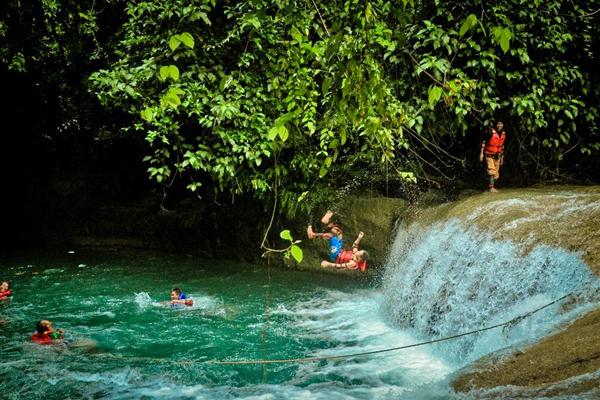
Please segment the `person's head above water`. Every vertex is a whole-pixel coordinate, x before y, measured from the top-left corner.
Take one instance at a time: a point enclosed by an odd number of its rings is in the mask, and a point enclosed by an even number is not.
[[[0,284],[0,292],[3,292],[9,290],[10,286],[10,283],[7,281],[2,281]]]
[[[38,334],[42,334],[46,332],[51,331],[53,330],[52,323],[51,321],[47,320],[41,320],[37,322],[36,326],[36,330]]]
[[[180,288],[176,287],[172,289],[171,294],[171,298],[172,300],[176,300],[180,299],[181,294],[182,292]]]

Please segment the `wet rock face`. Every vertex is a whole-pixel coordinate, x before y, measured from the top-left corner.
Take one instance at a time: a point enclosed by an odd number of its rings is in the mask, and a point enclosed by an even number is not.
[[[580,318],[562,332],[545,338],[537,344],[523,351],[517,351],[506,357],[493,356],[483,359],[458,376],[453,383],[455,391],[478,393],[480,397],[490,397],[511,391],[514,395],[534,397],[568,395],[575,395],[583,393],[600,395],[598,391],[600,378],[600,336],[597,331],[600,327],[600,308]],[[510,385],[514,388],[505,388]]]
[[[579,256],[596,275],[600,275],[600,187],[555,187],[535,189],[506,190],[496,194],[482,194],[471,196],[456,202],[425,209],[413,209],[406,219],[407,223],[427,227],[456,219],[465,229],[474,228],[502,243],[510,241],[525,260],[542,247],[555,249]],[[564,328],[561,332],[548,336],[532,346],[507,354],[487,356],[466,368],[456,376],[453,386],[456,391],[467,392],[477,398],[523,398],[580,395],[599,396],[600,368],[600,309],[595,309]],[[568,312],[583,301],[575,297],[559,309],[560,315]],[[553,256],[541,264],[540,273],[556,266],[557,258]],[[445,311],[436,306],[435,321],[443,320]],[[575,264],[559,261],[558,269],[568,269]],[[566,279],[564,283],[558,282],[559,286],[567,286],[573,283],[573,279]],[[509,277],[520,272],[507,270],[503,273]],[[531,283],[537,276],[532,276],[524,283]]]

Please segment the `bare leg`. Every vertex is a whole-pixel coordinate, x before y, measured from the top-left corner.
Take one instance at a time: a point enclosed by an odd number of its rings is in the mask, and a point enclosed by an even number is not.
[[[332,211],[328,210],[322,218],[321,221],[324,224],[329,224],[330,220],[331,222],[331,217],[332,217],[334,213]]]

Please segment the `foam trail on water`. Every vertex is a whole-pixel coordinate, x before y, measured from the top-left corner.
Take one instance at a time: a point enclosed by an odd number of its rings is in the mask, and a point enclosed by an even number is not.
[[[284,315],[291,319],[289,325],[301,339],[314,340],[328,345],[313,350],[309,356],[322,357],[365,352],[414,343],[415,339],[409,334],[387,324],[381,311],[382,294],[364,290],[349,294],[333,291],[328,292],[307,303],[301,302],[289,307],[276,307],[272,315]],[[393,353],[365,356],[346,360],[299,364],[297,373],[291,383],[299,386],[317,382],[324,386],[334,377],[358,386],[347,391],[345,395],[379,397],[377,392],[382,391],[391,394],[412,393],[416,388],[439,380],[451,371],[447,364],[424,348],[415,348]]]
[[[143,310],[150,306],[154,305],[155,303],[147,292],[142,292],[138,293],[134,293],[134,300],[138,307]]]

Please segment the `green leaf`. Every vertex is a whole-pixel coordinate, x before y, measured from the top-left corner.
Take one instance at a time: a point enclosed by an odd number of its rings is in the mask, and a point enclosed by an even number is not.
[[[267,134],[268,139],[270,140],[274,140],[278,135],[278,127],[276,126],[272,126],[274,127],[270,128]]]
[[[159,75],[161,80],[164,81],[170,76],[170,71],[168,66],[161,66],[159,70]]]
[[[185,91],[182,89],[178,87],[171,87],[168,92],[171,93],[178,95],[182,95],[185,94]]]
[[[429,90],[428,91],[428,100],[429,104],[433,107],[439,100],[441,97],[443,91],[441,87],[437,86],[430,86]]]
[[[324,95],[328,92],[331,87],[333,82],[331,78],[330,77],[326,77],[323,81],[322,88],[322,92]]]
[[[293,239],[289,230],[284,230],[280,232],[280,237],[285,240],[293,241]]]
[[[169,46],[172,51],[176,50],[182,42],[181,37],[180,35],[174,35],[170,38],[169,42]]]
[[[178,68],[174,65],[169,65],[168,68],[168,73],[171,78],[175,81],[177,81],[179,78],[180,74]]]
[[[304,192],[298,197],[297,202],[300,202],[304,200],[305,199],[309,192],[307,191]]]
[[[303,38],[303,36],[301,32],[294,26],[291,27],[290,33],[294,40],[295,40],[299,43],[301,43]]]
[[[474,14],[470,14],[465,20],[461,27],[459,31],[459,36],[461,37],[465,35],[470,29],[478,23],[478,19],[477,18]]]
[[[345,129],[342,129],[340,132],[340,142],[342,146],[346,143],[347,137],[347,133]]]
[[[499,40],[500,46],[504,53],[508,52],[510,48],[510,41],[512,38],[512,32],[507,28],[503,28],[501,31],[499,36]]]
[[[194,46],[195,42],[193,37],[190,33],[186,32],[184,32],[180,35],[180,39],[183,44],[188,47],[192,49],[194,48]]]
[[[163,96],[161,100],[166,106],[170,106],[174,108],[177,108],[181,103],[181,101],[178,95],[171,91],[168,92]]]
[[[153,118],[153,112],[151,108],[147,108],[143,110],[140,113],[141,118],[148,122],[152,122]]]
[[[301,263],[303,259],[303,253],[302,249],[298,246],[296,245],[292,245],[291,248],[291,253],[292,257],[296,260],[297,263]]]
[[[284,143],[288,138],[289,134],[288,130],[285,125],[282,125],[278,127],[278,132],[279,136]]]
[[[224,91],[230,84],[232,80],[232,77],[227,75],[226,75],[222,77],[222,78],[219,85],[219,89],[220,91]]]

